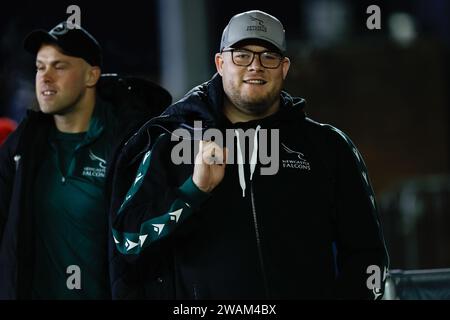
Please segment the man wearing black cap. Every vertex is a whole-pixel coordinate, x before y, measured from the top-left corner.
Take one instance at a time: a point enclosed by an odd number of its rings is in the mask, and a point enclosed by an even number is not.
[[[331,126],[318,123],[304,116],[304,99],[294,97],[281,90],[291,64],[286,55],[285,31],[280,21],[267,13],[255,10],[235,15],[224,30],[219,51],[215,56],[217,74],[209,81],[191,90],[184,98],[167,109],[161,117],[152,119],[132,138],[121,152],[125,164],[130,159],[139,159],[139,167],[121,202],[112,208],[114,242],[123,258],[140,267],[145,298],[210,299],[323,299],[338,298],[381,299],[387,263],[387,255],[377,215],[377,208],[364,163],[357,149],[343,132]],[[177,164],[174,159],[179,153],[179,136],[200,148],[194,162]],[[267,153],[269,149],[276,170],[268,170]],[[367,269],[380,271],[371,280]],[[188,149],[182,149],[183,157],[191,155]],[[227,149],[220,143],[225,135]],[[121,176],[131,173],[122,169]]]
[[[107,299],[111,297],[110,273],[108,262],[111,258],[109,248],[112,241],[107,212],[109,202],[106,195],[107,181],[111,180],[109,167],[115,149],[128,138],[131,133],[153,115],[170,103],[170,94],[155,85],[150,93],[161,97],[161,105],[148,105],[141,109],[123,103],[128,97],[123,98],[120,106],[100,96],[97,89],[101,73],[102,59],[101,49],[94,37],[81,27],[62,22],[50,31],[37,30],[28,35],[24,43],[25,49],[36,57],[36,93],[40,112],[30,112],[0,150],[0,299]],[[126,94],[135,90],[134,85],[127,85]]]

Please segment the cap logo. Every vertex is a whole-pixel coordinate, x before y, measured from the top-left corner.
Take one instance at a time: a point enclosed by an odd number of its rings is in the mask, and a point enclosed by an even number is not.
[[[267,28],[264,25],[264,21],[260,19],[254,17],[250,15],[251,20],[254,21],[258,22],[259,25],[255,26],[256,25],[248,26],[247,27],[246,31],[258,31],[267,32]]]
[[[69,30],[69,29],[66,23],[60,23],[60,24],[53,28],[50,32],[51,34],[56,35],[61,35],[66,34]]]

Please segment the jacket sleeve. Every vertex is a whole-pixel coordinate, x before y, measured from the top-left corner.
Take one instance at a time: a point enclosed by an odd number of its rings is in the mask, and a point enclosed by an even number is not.
[[[378,211],[375,198],[364,162],[361,155],[350,139],[341,130],[331,127],[337,139],[336,152],[337,161],[336,180],[336,220],[337,230],[336,239],[337,281],[336,294],[338,298],[349,299],[382,299],[388,266],[388,256],[378,215]]]
[[[171,143],[169,134],[161,134],[150,149],[142,153],[137,171],[126,193],[117,209],[112,211],[112,231],[117,250],[131,261],[144,252],[158,245],[160,241],[171,236],[178,227],[198,208],[209,198],[209,194],[199,190],[193,182],[191,174],[193,167],[186,165],[174,165],[171,159]],[[115,175],[121,175],[121,171],[127,168],[116,171]]]
[[[18,137],[17,136],[17,131],[12,133],[0,148],[0,244],[3,237],[4,228],[6,224],[8,217],[9,210],[12,191],[13,183],[15,173],[14,154],[13,154],[16,147]]]

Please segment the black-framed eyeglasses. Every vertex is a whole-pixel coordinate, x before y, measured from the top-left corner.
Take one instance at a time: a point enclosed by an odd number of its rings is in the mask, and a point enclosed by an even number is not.
[[[247,66],[251,65],[255,57],[255,55],[259,56],[259,61],[263,67],[271,69],[275,69],[279,67],[283,59],[282,55],[276,52],[267,51],[257,52],[252,51],[247,49],[242,49],[230,48],[222,50],[222,52],[231,52],[232,56],[232,60],[235,65],[247,67]]]

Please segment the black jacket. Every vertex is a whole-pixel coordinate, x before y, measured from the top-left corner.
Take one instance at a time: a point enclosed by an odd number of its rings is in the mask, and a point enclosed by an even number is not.
[[[53,120],[52,116],[29,110],[25,118],[0,149],[0,299],[27,299],[31,298],[33,251],[32,204],[33,184],[41,158]],[[166,90],[144,79],[111,75],[104,75],[98,83],[98,95],[111,109],[108,114],[114,124],[111,139],[112,150],[116,150],[124,142],[148,119],[158,114],[171,103],[171,96]],[[109,168],[107,168],[106,184],[108,197],[111,178]],[[111,282],[114,283],[120,275],[111,269]],[[114,260],[114,253],[110,240],[109,259]],[[113,161],[114,151],[107,160],[109,166]],[[114,263],[114,267],[118,267],[118,263]]]
[[[133,288],[140,298],[198,299],[284,299],[349,298],[372,299],[381,297],[388,260],[380,225],[378,220],[376,203],[362,157],[346,135],[332,126],[318,123],[306,117],[303,109],[305,102],[282,91],[280,111],[264,119],[231,125],[222,115],[223,93],[221,78],[217,74],[213,79],[194,89],[180,101],[167,109],[162,116],[151,120],[139,130],[120,152],[114,174],[112,208],[113,234],[117,249],[130,268],[135,268],[136,278],[127,278],[122,289]],[[246,165],[227,164],[224,179],[210,194],[203,193],[192,183],[193,164],[174,164],[172,152],[179,142],[172,140],[184,132],[175,129],[184,128],[194,136],[192,129],[194,120],[202,120],[203,130],[210,128],[227,129],[258,129],[259,133],[252,133],[250,144],[257,135],[261,142],[263,129],[279,129],[279,171],[271,176],[263,174],[260,156],[255,167],[248,165],[252,150],[244,158]],[[380,276],[377,289],[370,286],[371,266],[376,266]],[[234,148],[235,155],[241,151]]]

